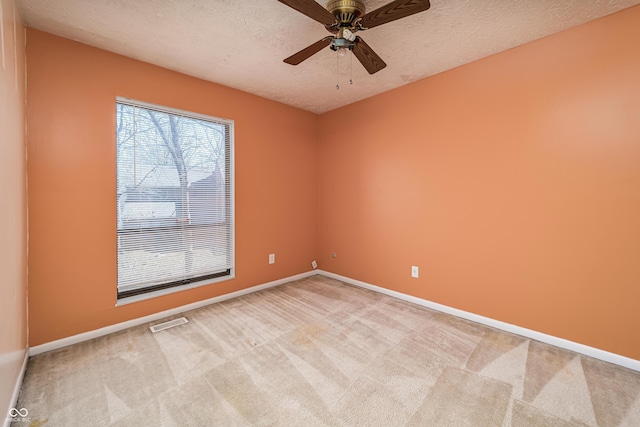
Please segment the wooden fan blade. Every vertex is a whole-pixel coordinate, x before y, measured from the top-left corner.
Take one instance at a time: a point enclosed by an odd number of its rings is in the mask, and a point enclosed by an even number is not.
[[[290,7],[324,25],[327,26],[333,25],[336,21],[335,17],[327,10],[314,0],[277,0]]]
[[[429,0],[397,0],[388,4],[366,14],[362,16],[361,21],[362,28],[371,28],[427,10],[430,8],[430,4]]]
[[[330,44],[333,37],[329,36],[318,41],[304,49],[285,59],[284,58],[284,62],[293,65],[297,65],[310,57],[324,48]]]
[[[356,57],[362,64],[369,74],[373,74],[385,68],[386,64],[360,37],[356,37],[353,49],[353,53]]]

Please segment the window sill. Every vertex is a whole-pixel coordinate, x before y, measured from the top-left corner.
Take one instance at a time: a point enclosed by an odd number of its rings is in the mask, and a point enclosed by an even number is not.
[[[187,290],[222,282],[229,280],[235,279],[235,273],[232,268],[231,274],[188,284],[186,285],[172,287],[138,295],[118,299],[115,305],[116,307],[138,302]]]

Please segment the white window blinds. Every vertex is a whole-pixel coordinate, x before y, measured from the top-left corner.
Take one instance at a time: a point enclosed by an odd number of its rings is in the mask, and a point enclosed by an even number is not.
[[[233,267],[233,209],[232,160],[233,122],[125,99],[118,98],[116,105],[117,177],[117,281],[118,299],[175,286],[180,286],[231,274]]]

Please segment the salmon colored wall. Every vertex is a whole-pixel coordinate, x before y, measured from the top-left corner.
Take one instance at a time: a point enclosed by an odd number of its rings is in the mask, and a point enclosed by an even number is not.
[[[640,309],[640,133],[640,5],[630,9],[322,115],[319,128],[318,263],[324,270],[640,360]],[[420,279],[409,277],[412,264],[420,267]]]
[[[27,98],[30,249],[29,286],[30,346],[36,345],[307,271],[316,251],[317,116],[288,106],[28,28],[27,39],[28,94]],[[235,124],[235,161],[236,279],[127,305],[116,307],[115,128],[115,105],[116,95],[234,120]],[[268,254],[276,252],[276,264],[268,265]]]
[[[21,371],[27,347],[27,204],[25,142],[24,132],[25,74],[25,49],[24,28],[13,0],[0,0],[1,33],[0,46],[4,59],[0,58],[0,182],[2,186],[0,209],[0,326],[0,408],[0,422],[4,422],[4,418],[12,402],[13,391]]]

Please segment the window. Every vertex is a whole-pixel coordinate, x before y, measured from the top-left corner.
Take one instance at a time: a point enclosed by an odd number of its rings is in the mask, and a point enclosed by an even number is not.
[[[190,287],[232,277],[234,252],[232,147],[234,122],[126,99],[118,98],[116,104],[117,180],[117,293],[119,299],[179,286]]]

